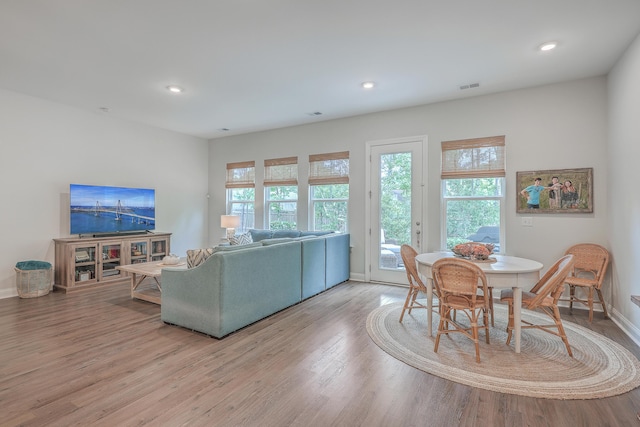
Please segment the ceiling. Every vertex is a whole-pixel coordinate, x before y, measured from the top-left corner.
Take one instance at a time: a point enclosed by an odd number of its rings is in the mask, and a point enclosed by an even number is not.
[[[606,74],[640,31],[640,0],[319,0],[3,0],[0,4],[0,87],[95,112],[204,138],[216,138],[540,85]],[[555,50],[541,54],[536,47],[550,39],[560,42]],[[165,88],[178,84],[185,92],[173,95]],[[376,81],[374,89],[362,89],[363,81]],[[480,86],[463,90],[459,87],[476,83]]]

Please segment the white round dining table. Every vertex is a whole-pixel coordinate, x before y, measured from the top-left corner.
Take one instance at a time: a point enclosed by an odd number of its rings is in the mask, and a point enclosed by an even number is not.
[[[505,255],[492,255],[496,262],[477,262],[477,265],[484,271],[489,286],[499,289],[509,288],[513,289],[514,307],[514,322],[515,352],[520,354],[521,336],[521,319],[522,289],[532,287],[539,279],[543,264],[535,260]],[[432,334],[433,284],[431,266],[439,259],[455,256],[452,252],[433,252],[416,255],[416,261],[418,272],[426,278],[427,296],[427,325],[430,336]]]

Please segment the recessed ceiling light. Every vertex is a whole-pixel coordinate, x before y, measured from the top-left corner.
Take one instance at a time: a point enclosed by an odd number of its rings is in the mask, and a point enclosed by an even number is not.
[[[184,92],[184,89],[178,86],[172,85],[168,86],[167,85],[167,90],[168,90],[173,93],[180,93]]]
[[[372,89],[375,85],[375,83],[371,81],[366,81],[368,82],[364,82],[361,84],[362,88],[367,89]]]
[[[547,42],[539,46],[539,50],[544,52],[552,50],[556,48],[558,44],[558,42],[554,41],[549,41],[551,42]]]

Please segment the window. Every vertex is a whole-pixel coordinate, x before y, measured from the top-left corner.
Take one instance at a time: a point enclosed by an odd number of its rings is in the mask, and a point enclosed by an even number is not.
[[[309,175],[311,214],[311,230],[319,230],[347,232],[348,228],[349,170],[349,151],[314,155],[309,155],[309,164],[310,170]]]
[[[504,247],[500,245],[504,237],[503,223],[505,199],[504,194],[505,158],[504,154],[505,136],[442,142],[442,175],[443,220],[442,247],[450,249],[457,244],[470,241],[475,241],[495,244],[495,252],[503,252]]]
[[[290,157],[286,158],[264,160],[264,169],[265,177],[264,181],[265,193],[265,203],[268,228],[272,230],[295,230],[297,227],[297,214],[298,186],[297,175],[297,157]]]
[[[226,180],[227,198],[227,214],[240,216],[241,222],[240,226],[236,230],[239,232],[245,232],[249,229],[255,227],[255,214],[254,210],[255,204],[255,161],[232,163],[227,164],[227,176]]]

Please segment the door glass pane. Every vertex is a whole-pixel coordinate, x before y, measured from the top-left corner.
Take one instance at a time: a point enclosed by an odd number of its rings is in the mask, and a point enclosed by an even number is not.
[[[380,239],[381,244],[379,264],[381,269],[403,269],[404,267],[400,254],[400,248],[402,244],[411,244],[411,201],[412,169],[411,165],[412,159],[410,152],[381,154],[380,163],[380,199],[379,203],[380,209],[379,213],[381,230]]]

